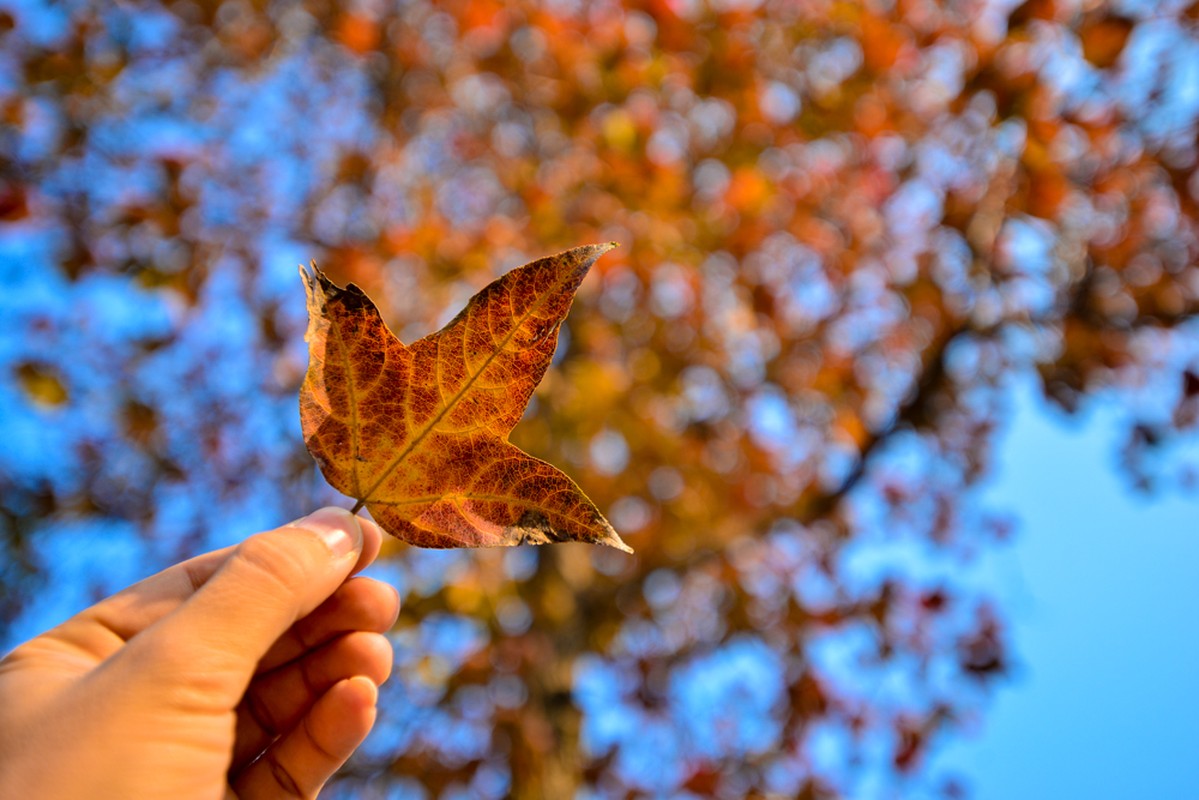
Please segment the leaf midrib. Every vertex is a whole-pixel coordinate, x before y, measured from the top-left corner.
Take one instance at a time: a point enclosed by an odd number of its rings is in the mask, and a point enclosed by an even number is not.
[[[469,376],[461,388],[441,409],[408,444],[392,462],[388,464],[375,482],[359,499],[351,511],[356,514],[368,502],[371,496],[390,476],[403,461],[433,430],[436,426],[460,400],[505,348],[527,320],[555,293],[559,290],[563,280],[560,274],[552,289],[546,293],[521,316],[511,330],[488,356],[478,370]]]

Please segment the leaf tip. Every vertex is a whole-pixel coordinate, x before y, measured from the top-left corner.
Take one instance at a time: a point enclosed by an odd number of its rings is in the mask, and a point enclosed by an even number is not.
[[[610,241],[589,246],[594,252],[596,258],[620,246],[619,242],[613,241]]]
[[[323,309],[325,296],[323,289],[323,274],[316,265],[314,260],[307,266],[303,264],[299,264],[299,273],[304,285],[310,317],[310,325],[315,322],[315,316]]]
[[[613,528],[609,525],[604,525],[606,529],[602,538],[598,540],[598,544],[606,545],[630,554],[634,553],[633,549],[623,541]]]
[[[619,242],[611,241],[607,242],[581,246],[567,253],[578,253],[584,262],[588,267],[604,254],[619,246]]]
[[[613,540],[609,540],[602,543],[631,555],[635,553],[632,548],[617,537]]]
[[[311,296],[314,291],[316,286],[322,275],[314,260],[309,265],[301,264],[298,265],[298,272],[305,286],[306,292]]]

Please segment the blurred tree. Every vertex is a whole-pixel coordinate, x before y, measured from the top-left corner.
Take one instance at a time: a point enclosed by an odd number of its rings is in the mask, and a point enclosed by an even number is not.
[[[321,481],[299,438],[294,396],[305,365],[303,296],[294,265],[309,259],[373,294],[406,342],[434,329],[493,276],[528,259],[584,242],[621,241],[583,286],[556,361],[513,441],[567,468],[637,551],[636,557],[584,546],[450,553],[395,548],[383,569],[406,597],[395,638],[399,660],[377,731],[332,792],[355,797],[832,796],[921,781],[952,797],[962,788],[921,770],[929,745],[977,706],[1007,662],[1001,614],[961,570],[1010,528],[976,498],[1011,377],[1037,370],[1047,395],[1071,412],[1096,393],[1117,393],[1130,410],[1124,465],[1139,486],[1194,480],[1174,446],[1199,420],[1196,125],[1199,114],[1199,4],[1001,2],[720,0],[475,0],[26,2],[0,10],[0,409],[1,611],[13,640],[56,613],[172,560],[338,499]]]

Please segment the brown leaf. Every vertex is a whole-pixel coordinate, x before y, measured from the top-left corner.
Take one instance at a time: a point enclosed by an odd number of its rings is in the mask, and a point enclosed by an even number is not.
[[[301,420],[307,446],[332,486],[360,501],[387,532],[411,544],[427,547],[467,547],[545,543],[572,540],[606,544],[632,553],[576,483],[558,469],[519,450],[506,440],[554,356],[558,332],[578,286],[594,261],[615,244],[580,247],[518,267],[481,290],[445,328],[406,347],[384,324],[373,302],[355,284],[339,289],[319,269],[301,270],[308,295],[310,364],[300,395]]]

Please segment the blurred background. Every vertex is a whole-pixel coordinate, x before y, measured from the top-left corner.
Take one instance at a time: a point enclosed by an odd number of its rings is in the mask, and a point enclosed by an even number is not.
[[[299,264],[314,259],[336,280],[363,286],[405,342],[432,332],[503,270],[577,244],[618,240],[583,284],[554,362],[512,441],[566,469],[600,506],[637,555],[581,545],[447,552],[392,546],[375,570],[405,598],[377,730],[327,793],[331,798],[1192,797],[1199,782],[1199,554],[1195,494],[1199,486],[1199,238],[1199,2],[659,0],[0,1],[0,642],[8,647],[150,571],[344,499],[326,486],[300,440],[296,394],[307,360]]]

